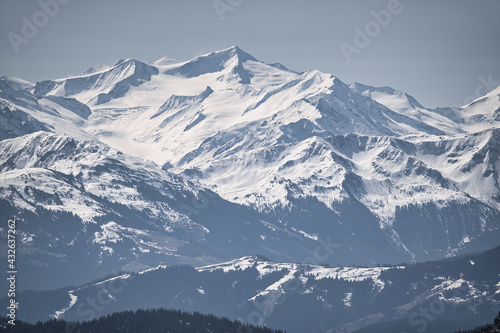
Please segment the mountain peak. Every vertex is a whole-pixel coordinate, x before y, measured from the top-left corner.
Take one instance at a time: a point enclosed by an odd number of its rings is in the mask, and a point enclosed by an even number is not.
[[[241,62],[249,61],[258,61],[258,60],[248,53],[244,51],[240,48],[237,46],[232,46],[228,48],[220,51],[214,52],[216,53],[220,53],[227,54],[238,57]]]
[[[113,66],[118,66],[124,63],[130,62],[134,62],[136,60],[129,58],[125,59],[122,59],[118,60],[116,64]]]
[[[478,103],[479,102],[485,101],[491,98],[497,99],[497,97],[500,101],[500,86],[498,86],[484,95],[475,99],[469,103],[462,106],[461,108],[465,109],[466,108],[473,105]]]
[[[88,73],[78,76],[55,80],[49,80],[37,82],[33,89],[34,95],[39,96],[52,95],[68,97],[74,97],[84,103],[90,103],[101,104],[125,95],[131,86],[138,86],[144,82],[150,80],[152,75],[157,75],[159,72],[157,68],[146,64],[135,59],[121,59],[116,64],[111,67],[103,67],[99,70],[89,69]]]
[[[151,63],[152,65],[157,66],[164,66],[176,64],[180,63],[181,62],[175,59],[167,56],[165,56]]]
[[[23,90],[31,88],[35,85],[34,84],[28,81],[21,79],[13,77],[5,76],[0,76],[0,81],[4,82],[14,89],[17,90]]]
[[[250,83],[251,74],[243,67],[243,63],[247,61],[254,61],[258,62],[258,60],[249,54],[245,52],[235,45],[226,49],[214,52],[197,57],[185,63],[181,66],[167,72],[167,74],[172,74],[179,73],[189,78],[197,77],[204,74],[220,72],[227,70],[230,71],[222,76],[229,78],[238,77],[240,83],[246,84]]]
[[[104,64],[99,64],[101,65],[97,65],[90,68],[83,73],[83,75],[90,75],[107,70],[112,67],[109,66]]]
[[[197,57],[187,63],[191,62],[207,60],[215,60],[218,62],[220,61],[227,64],[232,60],[237,60],[239,64],[243,63],[247,61],[259,61],[254,57],[244,51],[237,46],[231,46],[231,47],[221,50],[213,52]]]

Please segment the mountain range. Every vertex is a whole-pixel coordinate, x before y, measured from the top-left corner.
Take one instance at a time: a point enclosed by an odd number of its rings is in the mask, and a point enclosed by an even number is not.
[[[178,309],[190,312],[196,311],[224,316],[257,326],[265,325],[272,328],[278,328],[290,333],[311,332],[385,332],[389,333],[416,332],[442,333],[474,328],[490,321],[497,312],[500,301],[500,268],[496,264],[500,259],[500,247],[488,251],[431,262],[400,266],[357,267],[283,263],[274,262],[262,256],[247,256],[223,263],[199,267],[163,265],[136,273],[119,273],[76,287],[66,287],[44,292],[26,291],[19,296],[19,304],[26,304],[23,312],[24,320],[32,322],[63,318],[67,321],[85,321],[92,320],[118,312],[153,308]],[[230,332],[246,332],[250,329],[241,327]]]
[[[47,290],[86,283],[120,271],[140,272],[162,265],[187,265],[203,267],[248,257],[263,256],[280,263],[338,266],[395,264],[437,260],[490,249],[500,244],[500,87],[462,107],[426,108],[409,94],[389,87],[372,87],[358,83],[346,84],[333,75],[314,70],[298,73],[280,64],[265,64],[236,46],[182,62],[166,57],[149,64],[133,59],[120,60],[113,66],[99,65],[78,76],[31,83],[14,77],[0,77],[0,219],[17,219],[19,290]],[[2,248],[8,231],[2,223]]]

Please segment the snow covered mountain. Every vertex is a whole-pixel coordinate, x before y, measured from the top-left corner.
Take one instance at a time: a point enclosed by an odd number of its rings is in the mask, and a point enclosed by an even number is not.
[[[63,285],[84,283],[114,271],[144,269],[159,264],[200,264],[218,262],[249,253],[261,253],[282,259],[302,256],[303,248],[282,236],[295,237],[310,249],[316,246],[314,240],[307,239],[297,231],[284,230],[274,223],[265,221],[263,216],[245,207],[225,201],[214,193],[166,171],[155,165],[121,153],[115,149],[93,141],[80,141],[64,135],[41,131],[0,142],[0,173],[0,203],[3,217],[12,216],[18,218],[19,264],[24,273],[20,278],[21,288],[53,288]]]
[[[430,332],[452,332],[459,329],[471,328],[486,321],[497,312],[500,299],[500,267],[494,264],[500,259],[500,247],[485,252],[436,262],[420,263],[415,265],[391,267],[329,267],[313,265],[274,262],[262,257],[243,257],[224,263],[194,268],[186,266],[162,266],[137,273],[120,274],[107,277],[79,287],[70,287],[43,293],[24,292],[20,297],[21,301],[28,298],[46,305],[42,308],[27,309],[23,312],[25,320],[33,322],[54,317],[69,320],[87,320],[120,311],[144,308],[173,308],[188,311],[201,311],[240,320],[247,323],[281,328],[289,332],[354,332],[358,330],[365,332],[409,332],[423,330]]]
[[[313,70],[299,74],[279,64],[266,65],[235,46],[182,62],[164,58],[147,65],[135,59],[121,60],[113,66],[97,66],[76,77],[32,83],[3,76],[0,80],[0,177],[1,219],[18,216],[25,269],[44,278],[39,282],[24,274],[23,288],[51,288],[65,284],[79,284],[120,269],[136,270],[163,264],[185,263],[203,265],[259,253],[275,260],[337,264],[370,264],[432,260],[500,245],[500,125],[500,87],[463,108],[427,109],[407,94],[391,88],[375,88],[356,83],[348,85],[332,75]],[[86,273],[81,275],[74,262],[85,262]],[[61,277],[54,267],[70,272]]]
[[[112,67],[107,67],[93,68],[87,71],[84,75],[61,80],[39,82],[34,86],[32,90],[35,95],[40,96],[52,95],[57,96],[74,97],[89,105],[97,105],[105,103],[116,98],[122,97],[127,93],[131,86],[139,86],[142,82],[150,80],[152,75],[158,74],[158,69],[133,59],[122,59]]]

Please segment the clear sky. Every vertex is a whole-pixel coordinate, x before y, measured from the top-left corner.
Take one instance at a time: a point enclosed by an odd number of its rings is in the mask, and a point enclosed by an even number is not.
[[[123,58],[134,58],[148,63],[164,56],[186,60],[202,54],[236,45],[260,60],[268,63],[279,62],[296,71],[316,69],[335,75],[348,84],[355,81],[376,86],[390,86],[410,93],[423,104],[428,107],[462,105],[465,99],[484,93],[500,83],[500,0],[213,0],[142,0],[2,0],[0,4],[0,75],[20,77],[33,82],[78,74],[97,64],[113,64]],[[58,9],[54,5],[54,1],[59,1]]]

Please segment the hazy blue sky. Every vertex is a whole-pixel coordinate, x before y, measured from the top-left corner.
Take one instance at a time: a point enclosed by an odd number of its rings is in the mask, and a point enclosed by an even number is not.
[[[55,16],[44,14],[40,3],[49,3],[57,0],[2,0],[0,4],[0,74],[18,77],[33,81],[57,78],[80,73],[97,64],[113,64],[121,58],[134,58],[148,63],[166,55],[181,60],[187,60],[201,54],[237,45],[263,62],[279,62],[292,69],[299,71],[315,69],[334,74],[346,83],[355,81],[378,86],[387,85],[409,92],[426,106],[461,105],[464,100],[492,88],[488,81],[500,82],[500,0],[400,0],[399,6],[392,0],[312,0],[304,1],[282,0],[187,0],[170,1],[150,0],[137,1],[127,0],[64,0]],[[369,32],[369,43],[359,38],[355,42],[356,29]],[[383,16],[382,24],[377,22],[372,12],[389,12],[393,12],[390,18]],[[349,63],[340,47],[341,43],[352,45]],[[33,31],[24,26],[37,23],[37,31]]]

